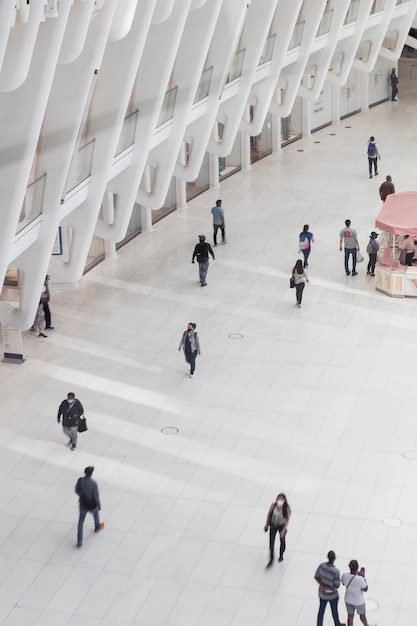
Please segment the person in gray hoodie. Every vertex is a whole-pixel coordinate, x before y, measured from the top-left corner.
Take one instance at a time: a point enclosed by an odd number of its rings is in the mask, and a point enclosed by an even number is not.
[[[189,374],[190,378],[194,378],[195,365],[196,357],[201,354],[200,348],[200,344],[198,334],[196,331],[196,323],[189,323],[186,331],[182,335],[178,350],[184,349],[185,361],[190,364],[190,372]]]

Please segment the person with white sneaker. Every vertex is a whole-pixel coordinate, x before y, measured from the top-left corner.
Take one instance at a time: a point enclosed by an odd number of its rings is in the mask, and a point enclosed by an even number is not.
[[[365,576],[365,569],[363,566],[359,572],[359,565],[357,560],[354,559],[350,561],[349,566],[350,572],[342,574],[342,584],[346,587],[345,596],[345,602],[348,615],[347,626],[353,626],[355,611],[357,612],[364,626],[373,626],[368,623],[366,616],[366,606],[364,592],[368,592],[368,585]]]
[[[211,212],[213,216],[213,238],[214,246],[217,246],[217,233],[219,229],[221,230],[222,240],[222,244],[227,243],[226,239],[225,230],[225,225],[224,210],[222,207],[222,200],[216,200],[216,206],[211,209]]]
[[[77,444],[78,428],[80,420],[84,419],[84,410],[80,401],[75,398],[75,394],[72,392],[67,393],[67,399],[63,400],[58,408],[57,419],[58,425],[62,421],[64,434],[68,436],[69,440],[68,444],[71,450],[75,450]]]
[[[180,351],[183,349],[185,357],[186,362],[190,364],[190,370],[189,377],[192,378],[194,377],[195,365],[196,357],[201,354],[199,338],[198,334],[196,331],[196,323],[189,323],[186,331],[182,335],[178,350]]]

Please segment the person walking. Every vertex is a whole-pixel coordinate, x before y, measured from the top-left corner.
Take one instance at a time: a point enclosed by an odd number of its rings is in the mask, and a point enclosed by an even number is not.
[[[206,237],[203,235],[199,235],[199,243],[195,247],[192,257],[192,263],[195,263],[195,257],[199,265],[199,273],[200,283],[202,287],[207,286],[206,278],[208,270],[209,264],[209,254],[211,255],[213,260],[215,260],[215,256],[210,244],[206,242]]]
[[[77,444],[78,426],[81,419],[85,419],[83,406],[79,400],[75,398],[75,394],[72,392],[67,393],[67,399],[63,400],[60,405],[58,410],[57,419],[58,424],[60,423],[62,417],[63,431],[69,438],[68,446],[69,445],[72,451],[75,450]]]
[[[225,224],[224,211],[222,207],[222,200],[216,200],[216,206],[211,209],[211,212],[213,216],[213,236],[214,246],[217,246],[217,233],[220,228],[222,238],[222,244],[227,243],[226,239],[225,230]]]
[[[375,141],[375,137],[371,136],[368,142],[367,151],[369,170],[369,178],[372,178],[372,167],[374,168],[374,172],[375,176],[378,175],[378,158],[380,161],[381,157],[378,146]]]
[[[347,626],[353,626],[354,615],[356,610],[359,616],[361,621],[365,626],[369,626],[366,616],[366,606],[364,592],[368,591],[368,586],[365,577],[365,569],[363,568],[359,571],[358,560],[351,560],[349,564],[350,572],[342,574],[342,584],[346,587],[345,596],[345,602],[348,615]]]
[[[378,235],[375,231],[371,231],[369,242],[367,246],[367,252],[369,256],[369,260],[367,268],[367,275],[375,276],[375,266],[377,258],[377,254],[379,250],[379,244],[376,239],[377,239]]]
[[[392,90],[391,99],[393,101],[397,101],[398,89],[398,85],[399,81],[395,68],[393,68],[390,77],[391,86]]]
[[[79,516],[77,534],[77,547],[81,547],[83,540],[83,529],[85,518],[88,512],[92,513],[94,520],[94,532],[97,533],[101,531],[105,526],[104,522],[100,522],[99,513],[101,506],[98,486],[96,482],[91,478],[94,471],[94,467],[90,466],[85,468],[84,472],[85,476],[79,478],[75,486],[75,491],[79,498]]]
[[[303,267],[302,259],[298,259],[292,271],[292,278],[294,279],[296,294],[296,307],[301,309],[301,305],[304,287],[306,282],[310,282],[307,273]]]
[[[311,250],[311,244],[314,243],[314,238],[313,234],[309,230],[309,225],[307,224],[303,226],[303,230],[299,236],[299,247],[304,257],[304,268],[308,268],[308,260]]]
[[[387,175],[385,180],[381,185],[379,189],[379,194],[382,201],[384,202],[387,196],[395,193],[395,187],[392,181],[391,175]]]
[[[196,323],[189,323],[186,331],[182,335],[178,350],[180,351],[183,349],[185,357],[186,362],[190,364],[190,370],[189,377],[192,378],[194,377],[196,357],[201,354],[199,338],[198,334],[196,331]]]
[[[46,329],[51,330],[55,328],[51,324],[51,315],[49,306],[50,296],[49,286],[50,276],[46,274],[44,285],[44,289],[41,296],[41,304],[42,302],[45,318],[45,325]]]
[[[270,559],[266,567],[268,568],[272,566],[274,558],[274,549],[276,534],[279,533],[280,543],[279,562],[283,561],[286,545],[286,538],[287,530],[291,514],[291,509],[287,501],[286,494],[280,493],[277,497],[275,502],[272,503],[268,511],[266,522],[264,528],[265,533],[269,530],[269,541]]]
[[[338,611],[338,604],[339,596],[338,589],[340,585],[340,571],[334,564],[336,557],[335,551],[330,550],[327,555],[328,561],[320,564],[315,573],[315,579],[319,585],[319,597],[320,601],[317,619],[317,626],[323,626],[324,613],[328,602],[330,603],[333,619],[335,626],[347,626],[340,622]]]
[[[345,228],[340,231],[339,240],[340,238],[340,251],[342,251],[344,243],[344,261],[346,274],[348,277],[351,273],[349,269],[349,256],[352,255],[352,276],[357,276],[356,267],[356,259],[357,253],[360,249],[356,230],[351,227],[351,222],[348,218],[345,221]]]

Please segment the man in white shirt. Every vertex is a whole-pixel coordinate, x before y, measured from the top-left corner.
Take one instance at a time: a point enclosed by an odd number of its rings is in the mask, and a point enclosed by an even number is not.
[[[364,592],[368,591],[368,586],[364,576],[365,576],[365,569],[362,567],[360,571],[358,571],[359,567],[357,560],[351,560],[349,564],[350,573],[344,573],[341,580],[343,585],[346,587],[345,596],[345,600],[348,616],[347,626],[353,626],[354,615],[356,610],[364,626],[370,626],[366,617],[366,608]]]

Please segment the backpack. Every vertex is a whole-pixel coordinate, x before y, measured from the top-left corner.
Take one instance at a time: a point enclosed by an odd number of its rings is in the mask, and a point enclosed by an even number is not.
[[[304,250],[308,249],[310,245],[309,240],[307,236],[303,234],[301,234],[300,237],[300,241],[299,246],[300,250]]]
[[[376,156],[376,144],[372,142],[369,142],[368,145],[368,152],[367,150],[368,156],[372,158]]]
[[[366,252],[369,254],[373,253],[373,247],[371,243],[369,242],[366,249]]]

